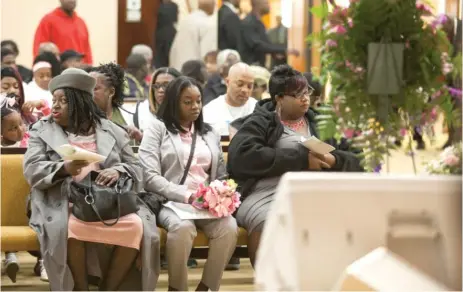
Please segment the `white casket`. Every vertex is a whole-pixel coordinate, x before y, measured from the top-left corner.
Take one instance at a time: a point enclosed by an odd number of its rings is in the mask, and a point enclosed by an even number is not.
[[[344,270],[355,261],[379,247],[384,246],[436,281],[453,290],[461,290],[462,196],[461,177],[451,176],[431,176],[385,175],[354,173],[306,173],[287,173],[282,179],[279,186],[263,232],[257,257],[255,281],[259,290],[332,290]]]
[[[412,266],[403,259],[381,246],[353,263],[347,267],[338,284],[334,289],[337,291],[448,291],[449,289],[442,285]]]

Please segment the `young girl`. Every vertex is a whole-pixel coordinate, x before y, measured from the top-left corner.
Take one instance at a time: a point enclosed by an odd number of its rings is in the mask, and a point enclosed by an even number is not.
[[[20,113],[13,108],[7,104],[3,104],[1,108],[1,147],[21,147],[26,148],[29,135],[26,131],[26,127],[21,117]]]

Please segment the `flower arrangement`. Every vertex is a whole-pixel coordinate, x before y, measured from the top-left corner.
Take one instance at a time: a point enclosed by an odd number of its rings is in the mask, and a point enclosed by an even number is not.
[[[447,147],[441,153],[438,159],[432,161],[428,163],[425,167],[425,171],[430,174],[457,174],[462,175],[462,143],[459,144]]]
[[[236,191],[237,185],[234,180],[215,180],[206,186],[202,184],[199,187],[196,193],[192,195],[193,197],[192,205],[199,209],[208,210],[209,213],[217,217],[226,217],[232,215],[241,204],[240,197],[240,193]]]
[[[318,116],[320,137],[324,139],[344,137],[353,141],[353,146],[363,149],[363,164],[368,171],[375,171],[384,161],[391,149],[395,148],[394,141],[402,140],[405,134],[411,139],[414,127],[420,127],[425,130],[435,123],[438,112],[443,112],[447,121],[452,122],[457,116],[452,107],[451,95],[462,95],[446,85],[446,81],[461,72],[461,57],[451,59],[452,49],[446,34],[442,28],[445,18],[441,16],[435,18],[429,5],[424,1],[370,0],[351,0],[348,8],[336,6],[332,0],[333,9],[329,12],[329,5],[325,3],[311,9],[312,13],[324,21],[322,30],[309,36],[308,41],[318,46],[321,50],[321,64],[319,80],[326,85],[329,80],[332,88],[330,95],[331,104],[317,109],[322,113]],[[372,60],[370,44],[384,45],[391,47],[398,45],[402,62],[393,63],[402,65],[395,69],[395,74],[390,79],[397,79],[397,93],[373,94],[369,89],[373,68],[368,68],[376,59]],[[389,79],[381,75],[379,79]]]

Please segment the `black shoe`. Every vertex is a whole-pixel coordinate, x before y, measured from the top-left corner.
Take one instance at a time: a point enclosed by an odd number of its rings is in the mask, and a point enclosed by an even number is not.
[[[187,264],[188,268],[196,268],[198,265],[197,261],[195,260],[197,259],[193,259],[189,258]]]
[[[232,257],[226,267],[225,270],[230,271],[235,271],[240,269],[240,258],[236,258]]]

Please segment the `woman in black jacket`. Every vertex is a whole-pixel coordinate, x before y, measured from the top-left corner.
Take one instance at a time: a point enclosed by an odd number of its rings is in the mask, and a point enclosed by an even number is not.
[[[270,205],[273,200],[276,188],[282,175],[287,172],[294,171],[363,171],[358,158],[353,153],[337,150],[325,155],[321,155],[313,153],[299,143],[303,137],[318,136],[315,119],[316,113],[309,108],[311,92],[307,85],[307,81],[301,73],[286,65],[280,65],[273,70],[269,83],[269,92],[272,98],[259,101],[253,113],[232,123],[232,126],[238,129],[229,146],[228,157],[228,173],[240,184],[243,201],[236,215],[237,223],[248,231],[248,250],[252,265],[254,265],[260,238]]]

